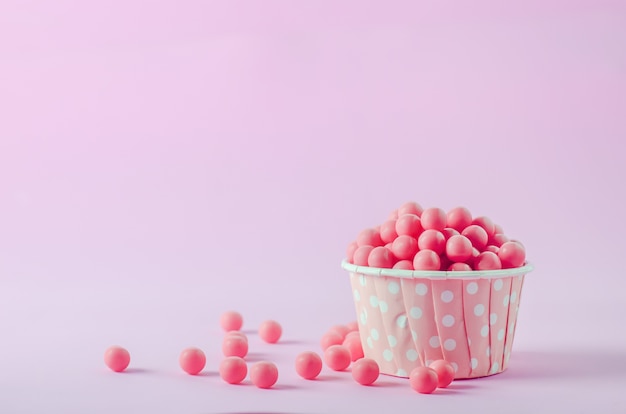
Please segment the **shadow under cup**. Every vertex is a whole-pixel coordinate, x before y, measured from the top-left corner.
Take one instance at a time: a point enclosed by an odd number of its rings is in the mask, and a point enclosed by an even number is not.
[[[408,377],[411,370],[419,366],[427,366],[433,361],[444,358],[454,366],[456,379],[478,378],[499,373],[506,370],[510,357],[524,276],[534,268],[528,263],[520,268],[483,271],[415,271],[361,267],[342,261],[342,267],[349,272],[361,340],[365,357],[373,359],[379,364],[381,373],[401,377]]]

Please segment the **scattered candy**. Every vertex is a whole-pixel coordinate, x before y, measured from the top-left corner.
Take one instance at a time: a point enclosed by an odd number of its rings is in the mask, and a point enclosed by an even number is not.
[[[220,324],[223,330],[228,332],[229,331],[237,331],[241,329],[243,323],[243,319],[241,314],[235,311],[229,311],[222,314],[220,318]]]
[[[380,372],[378,364],[373,359],[367,358],[362,358],[354,362],[351,369],[353,378],[355,379],[355,381],[362,385],[371,385],[378,379]]]
[[[235,356],[231,356],[222,360],[219,367],[219,373],[221,378],[226,382],[230,384],[238,384],[242,382],[245,378],[248,371],[246,362],[242,358]]]
[[[265,389],[270,388],[277,382],[278,376],[278,370],[275,364],[271,362],[265,361],[255,363],[250,370],[250,377],[253,384],[260,388]]]
[[[121,372],[125,370],[128,366],[130,362],[130,356],[129,352],[125,349],[119,346],[111,346],[105,351],[104,358],[105,363],[112,371],[117,372]]]
[[[187,348],[180,353],[179,359],[179,363],[182,369],[187,373],[191,375],[196,375],[201,372],[204,368],[206,363],[206,359],[205,355],[203,351],[197,348]]]
[[[311,380],[316,378],[320,373],[322,369],[322,361],[320,356],[314,352],[308,351],[300,353],[296,358],[295,365],[296,371],[298,375],[305,379]]]
[[[334,345],[327,348],[324,352],[324,361],[329,368],[336,371],[342,371],[346,369],[350,365],[351,359],[350,351],[345,347],[341,345]]]
[[[358,322],[356,321],[352,321],[347,324],[346,325],[347,328],[349,332],[358,332]]]
[[[353,362],[359,359],[364,357],[364,354],[361,341],[359,332],[352,332],[348,334],[341,345],[348,349],[350,356],[350,360]]]
[[[436,372],[438,379],[438,388],[445,388],[453,382],[455,374],[454,367],[446,360],[441,359],[433,362],[428,366]]]
[[[428,367],[419,366],[412,370],[409,375],[409,381],[411,388],[419,393],[428,394],[432,393],[437,388],[438,384],[438,377],[436,372],[432,369]]]
[[[331,331],[323,335],[320,341],[320,345],[323,352],[324,351],[329,347],[333,345],[340,345],[343,343],[344,339],[339,333]]]
[[[239,331],[230,331],[225,334],[225,337],[230,337],[228,336],[236,337],[240,338],[248,342],[248,338],[247,337],[243,332]]]
[[[235,356],[243,358],[247,355],[248,351],[248,343],[247,339],[237,335],[226,335],[223,340],[222,347],[222,351],[225,357]]]
[[[277,322],[273,320],[269,320],[262,323],[259,328],[259,337],[264,341],[268,343],[276,343],[280,338],[282,334],[282,329],[281,325]]]

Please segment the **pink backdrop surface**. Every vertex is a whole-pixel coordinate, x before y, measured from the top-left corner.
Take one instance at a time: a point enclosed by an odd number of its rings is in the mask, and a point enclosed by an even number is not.
[[[626,412],[626,347],[624,283],[626,91],[626,7],[619,1],[435,2],[388,1],[271,2],[220,1],[0,2],[0,413],[253,412],[313,413],[326,412],[527,412],[544,408],[557,412]],[[329,326],[356,319],[348,275],[339,266],[346,246],[362,228],[381,223],[390,211],[407,200],[448,209],[460,204],[503,225],[507,234],[523,241],[536,270],[526,278],[509,369],[490,378],[455,382],[449,389],[427,397],[410,391],[405,380],[383,376],[375,387],[360,387],[346,374],[325,370],[318,382],[299,381],[291,365],[298,351],[318,350],[318,340]],[[272,359],[280,368],[276,390],[228,386],[215,375],[220,358],[219,314],[233,307],[244,314],[253,360]],[[209,361],[203,377],[186,377],[177,366],[178,352],[190,345],[203,347]],[[118,375],[105,370],[101,355],[110,344],[122,344],[132,353],[131,371]],[[284,325],[284,342],[270,347],[253,334],[260,321],[274,317]]]

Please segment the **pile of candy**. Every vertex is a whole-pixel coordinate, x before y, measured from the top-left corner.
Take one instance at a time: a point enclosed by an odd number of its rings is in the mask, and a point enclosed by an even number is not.
[[[353,378],[358,383],[366,386],[374,384],[379,377],[380,372],[378,364],[372,359],[365,359],[356,321],[345,325],[335,325],[322,337],[320,343],[323,353],[323,358],[317,353],[311,350],[298,353],[294,364],[296,373],[302,378],[308,380],[315,380],[321,372],[324,363],[333,371],[346,371],[349,367]],[[220,319],[220,324],[225,332],[222,344],[222,352],[224,356],[219,366],[219,375],[227,384],[238,384],[244,381],[248,375],[252,383],[259,388],[265,389],[273,387],[277,382],[279,373],[276,365],[269,361],[260,361],[253,364],[249,370],[245,358],[248,353],[248,340],[246,335],[240,331],[243,324],[243,318],[238,312],[230,311],[223,314]],[[409,381],[411,388],[420,393],[430,394],[438,387],[447,387],[454,378],[454,367],[446,360],[438,360],[431,363],[429,367],[419,367],[410,372]],[[187,348],[182,351],[179,357],[179,364],[182,370],[191,375],[198,375],[206,366],[206,356],[200,348]],[[112,346],[105,351],[104,358],[105,364],[114,372],[123,372],[130,365],[130,353],[120,346]],[[278,322],[270,320],[261,324],[258,331],[259,338],[270,344],[278,343],[282,334],[282,327]]]
[[[355,241],[349,244],[346,254],[346,261],[359,266],[408,270],[447,271],[494,270],[521,267],[525,262],[525,248],[519,241],[511,240],[504,234],[502,228],[486,216],[474,217],[466,207],[456,207],[447,212],[437,207],[424,209],[416,202],[407,202],[391,213],[387,220],[382,225],[361,231]]]

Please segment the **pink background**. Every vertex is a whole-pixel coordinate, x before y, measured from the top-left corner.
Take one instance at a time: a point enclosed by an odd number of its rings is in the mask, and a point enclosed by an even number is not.
[[[0,413],[222,412],[412,412],[417,408],[440,412],[528,412],[532,407],[568,411],[626,412],[626,348],[623,256],[625,251],[626,7],[619,1],[532,1],[523,2],[345,1],[292,2],[194,1],[34,2],[2,1],[0,10]],[[510,236],[522,240],[536,269],[525,282],[510,370],[492,378],[459,382],[437,397],[412,393],[405,381],[383,376],[378,387],[361,388],[347,375],[324,370],[321,382],[300,381],[292,370],[293,357],[302,350],[318,348],[318,339],[329,326],[355,319],[348,277],[339,265],[348,242],[364,227],[381,223],[391,209],[408,200],[445,208],[464,205],[478,215],[490,215]],[[244,313],[253,353],[250,360],[272,358],[282,371],[277,388],[271,391],[225,385],[215,374],[220,355],[219,313],[232,307]],[[195,378],[183,375],[176,365],[179,351],[192,344],[207,351],[207,375]],[[131,373],[110,374],[101,362],[104,349],[115,342],[128,348],[133,356]],[[277,318],[284,326],[284,344],[262,345],[252,331],[266,318]]]

